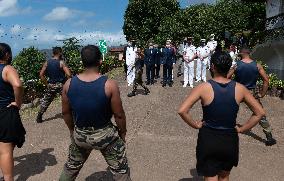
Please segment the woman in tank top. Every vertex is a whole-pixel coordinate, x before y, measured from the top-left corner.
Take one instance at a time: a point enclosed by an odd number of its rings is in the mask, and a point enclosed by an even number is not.
[[[210,69],[213,79],[205,83],[201,84],[192,90],[189,95],[180,107],[178,112],[182,119],[190,126],[199,130],[196,150],[197,164],[196,166],[198,174],[205,177],[205,180],[215,181],[222,180],[229,180],[229,175],[233,166],[238,166],[239,143],[238,134],[247,131],[256,125],[264,114],[264,110],[258,102],[243,85],[226,78],[226,76],[232,64],[232,60],[229,54],[222,52],[217,52],[212,55]],[[253,114],[245,124],[238,126],[237,127],[236,120],[240,102],[245,102],[250,108],[252,110]],[[198,100],[201,100],[203,111],[203,117],[202,121],[195,121],[193,120],[189,111]]]
[[[0,43],[0,168],[2,171],[5,181],[13,181],[13,166],[14,168],[13,154],[14,146],[21,148],[25,140],[25,130],[22,124],[21,119],[19,113],[19,109],[22,103],[22,96],[23,92],[22,85],[17,72],[13,67],[9,65],[11,63],[12,55],[10,46],[4,43]]]

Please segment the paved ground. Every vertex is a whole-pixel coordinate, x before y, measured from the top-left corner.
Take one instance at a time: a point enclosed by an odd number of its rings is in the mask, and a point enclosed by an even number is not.
[[[182,88],[181,84],[179,79],[175,81],[174,87],[170,88],[169,87],[163,88],[157,83],[150,87],[151,94],[147,96],[141,95],[131,98],[127,98],[127,94],[130,90],[121,77],[114,75],[119,82],[124,106],[127,117],[127,125],[128,129],[127,142],[128,156],[131,169],[131,174],[134,181],[188,181],[203,180],[197,176],[195,168],[195,149],[196,145],[197,131],[189,127],[181,120],[177,114],[178,106],[189,92],[190,88]],[[22,114],[24,125],[27,131],[26,142],[22,149],[15,149],[15,168],[16,180],[21,181],[28,180],[33,181],[37,181],[41,180],[46,181],[58,180],[60,174],[64,163],[67,157],[67,151],[70,140],[69,141],[68,130],[60,116],[61,108],[59,99],[53,103],[44,117],[46,119],[44,123],[40,124],[35,124],[35,110],[27,110]],[[240,157],[239,166],[232,171],[231,180],[240,181],[281,181],[284,177],[283,167],[284,159],[284,124],[283,120],[284,114],[283,110],[284,106],[284,102],[276,98],[264,97],[263,103],[267,111],[267,115],[273,127],[273,131],[278,143],[276,146],[266,147],[263,142],[264,135],[261,130],[260,126],[255,127],[250,135],[240,135]],[[106,164],[99,152],[94,151],[80,173],[78,180],[96,181],[101,180],[111,180]],[[249,111],[245,106],[241,106],[238,121],[241,122],[246,121],[250,115]],[[198,103],[193,109],[192,113],[196,119],[201,119],[201,107]]]

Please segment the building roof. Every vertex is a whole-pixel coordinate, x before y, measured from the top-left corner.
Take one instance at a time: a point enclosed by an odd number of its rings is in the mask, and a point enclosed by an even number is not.
[[[114,47],[116,48],[112,48],[108,51],[111,52],[123,52],[124,50],[124,48],[122,47]]]

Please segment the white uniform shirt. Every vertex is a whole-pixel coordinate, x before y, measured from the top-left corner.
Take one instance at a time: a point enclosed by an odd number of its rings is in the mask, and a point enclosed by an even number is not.
[[[188,46],[184,48],[185,60],[187,62],[191,61],[192,59],[195,55],[197,53],[196,48],[195,46],[191,45],[189,46]]]
[[[236,63],[237,55],[238,54],[232,51],[229,52],[231,53],[229,53],[233,61],[232,62],[232,68]]]
[[[135,63],[135,59],[137,55],[137,47],[127,47],[126,54],[126,65],[134,65]]]
[[[217,42],[218,41],[212,40],[208,42],[207,45],[212,53],[213,52],[214,52],[217,46]]]
[[[201,46],[197,48],[197,55],[199,58],[203,58],[203,59],[208,57],[210,53],[210,50],[208,46],[204,46],[204,47]]]

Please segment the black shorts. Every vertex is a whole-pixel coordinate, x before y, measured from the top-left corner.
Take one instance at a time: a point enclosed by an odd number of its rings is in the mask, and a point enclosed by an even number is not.
[[[12,107],[1,108],[0,111],[0,142],[8,143],[12,143],[16,145],[16,146],[20,148],[23,144],[25,141],[25,136],[26,132],[21,121],[19,110],[16,106],[10,106]]]
[[[232,167],[238,165],[239,151],[239,139],[238,135],[236,131],[226,131],[218,130],[204,127],[199,130],[196,152],[197,162],[196,166],[197,170],[199,176],[212,177],[217,175],[221,171],[231,171]]]

